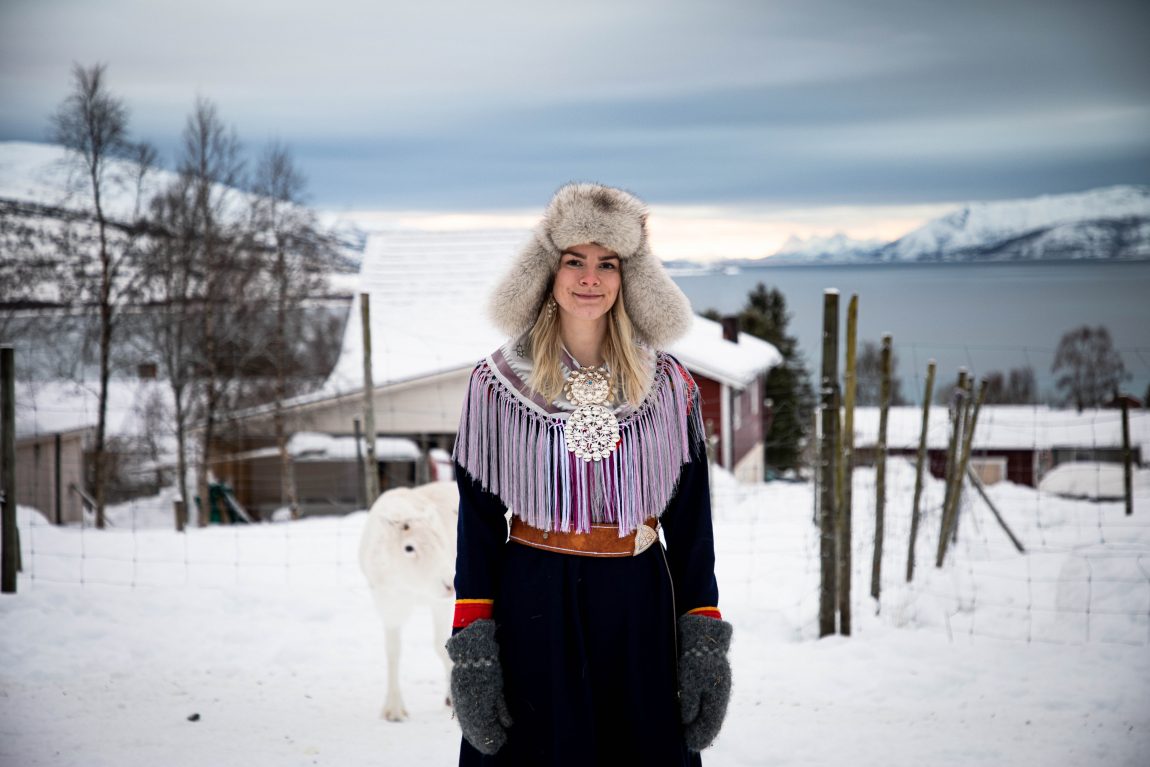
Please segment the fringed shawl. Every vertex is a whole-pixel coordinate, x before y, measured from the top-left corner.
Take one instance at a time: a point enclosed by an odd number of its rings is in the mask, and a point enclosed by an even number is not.
[[[587,462],[568,451],[563,427],[571,412],[566,401],[548,402],[528,385],[523,362],[511,363],[517,352],[512,341],[479,363],[472,373],[453,457],[468,473],[526,523],[542,530],[589,532],[591,524],[617,524],[620,536],[631,533],[648,518],[660,516],[674,495],[683,463],[705,459],[701,449],[703,431],[698,388],[685,369],[670,354],[654,352],[654,374],[650,391],[638,407],[616,407],[621,441],[606,459]]]

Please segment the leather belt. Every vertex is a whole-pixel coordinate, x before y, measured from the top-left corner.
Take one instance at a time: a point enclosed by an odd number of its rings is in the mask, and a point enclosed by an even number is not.
[[[617,524],[592,524],[590,533],[546,531],[527,525],[516,516],[512,516],[509,539],[518,543],[554,552],[591,557],[620,557],[635,556],[647,550],[658,538],[658,520],[653,517],[649,519],[635,531],[619,538]]]

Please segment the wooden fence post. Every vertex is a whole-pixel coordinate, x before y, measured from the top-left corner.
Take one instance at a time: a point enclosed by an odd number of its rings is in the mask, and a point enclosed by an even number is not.
[[[987,388],[987,380],[983,379],[980,384],[979,390],[964,436],[954,489],[949,499],[949,506],[944,511],[943,517],[944,523],[949,526],[941,530],[939,553],[936,566],[941,567],[950,538],[956,533],[959,506],[964,479],[968,468],[973,439],[981,406],[985,399]]]
[[[854,444],[854,414],[857,384],[857,337],[858,295],[853,293],[848,305],[846,325],[846,341],[843,404],[844,419],[839,459],[836,533],[837,587],[837,594],[840,634],[849,637],[851,630],[852,523],[853,454]]]
[[[1006,523],[1004,518],[989,497],[980,479],[970,466],[967,467],[967,477],[988,507],[1019,553],[1025,553],[1025,548],[1021,542]]]
[[[0,523],[2,530],[0,561],[0,593],[16,593],[20,554],[19,533],[17,523],[17,505],[15,467],[14,348],[5,347],[0,350],[0,481],[3,491],[2,519]]]
[[[175,499],[173,502],[173,507],[176,531],[181,533],[185,531],[187,520],[187,513],[185,501],[182,499]]]
[[[370,508],[379,495],[378,465],[375,452],[376,434],[374,414],[374,393],[370,323],[370,297],[368,293],[360,293],[363,349],[364,385],[364,418],[366,441],[364,480],[366,507]]]
[[[1124,471],[1125,514],[1129,516],[1133,514],[1132,465],[1132,453],[1129,424],[1129,403],[1126,397],[1121,397],[1122,421],[1123,455]]]
[[[962,416],[965,400],[967,373],[966,368],[959,368],[957,381],[948,411],[951,429],[948,444],[944,476],[944,509],[948,507],[954,474],[961,437]]]
[[[836,492],[835,486],[838,431],[838,372],[837,367],[839,319],[837,290],[826,290],[824,296],[821,396],[821,424],[819,510],[821,578],[819,612],[819,637],[835,634],[836,612],[835,512]]]
[[[936,564],[940,567],[946,543],[941,539],[945,531],[949,529],[949,522],[947,518],[956,470],[957,458],[961,443],[961,429],[964,422],[964,409],[965,405],[967,372],[965,368],[959,368],[957,382],[949,408],[950,432],[946,457],[944,487],[944,500],[940,517],[939,540],[936,552]]]
[[[871,595],[876,601],[880,597],[881,566],[884,537],[885,487],[888,418],[891,393],[892,340],[891,334],[884,334],[882,339],[881,362],[880,409],[879,431],[876,452],[876,497],[871,586]]]
[[[928,362],[926,382],[923,403],[923,412],[916,466],[915,488],[912,505],[911,523],[908,547],[906,578],[907,582],[912,581],[915,562],[915,548],[920,516],[920,506],[924,482],[923,477],[924,466],[927,462],[929,417],[933,391],[933,387],[936,370],[936,363],[933,359]]]

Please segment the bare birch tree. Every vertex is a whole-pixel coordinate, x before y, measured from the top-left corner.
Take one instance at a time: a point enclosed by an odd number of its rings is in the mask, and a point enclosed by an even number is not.
[[[193,384],[196,390],[197,413],[201,431],[197,470],[197,483],[200,500],[198,523],[204,527],[210,520],[209,474],[218,415],[225,391],[222,381],[220,315],[227,309],[236,277],[234,273],[237,210],[236,189],[242,183],[243,165],[239,142],[234,130],[225,126],[213,102],[200,97],[184,127],[178,168],[182,191],[190,208],[190,235],[185,242],[189,250],[183,256],[190,265],[191,291],[200,305]]]
[[[295,487],[294,467],[288,452],[284,401],[295,392],[289,377],[295,362],[292,352],[293,340],[299,336],[298,320],[304,299],[319,290],[329,250],[317,228],[314,216],[304,205],[306,182],[285,145],[273,141],[265,149],[258,162],[254,177],[253,220],[260,242],[268,257],[266,267],[269,274],[275,309],[274,332],[270,347],[271,365],[274,370],[273,425],[281,463],[281,502],[287,505],[294,519],[301,515]]]
[[[86,67],[75,64],[72,90],[51,118],[53,140],[71,151],[70,162],[90,203],[90,220],[78,222],[81,227],[95,225],[96,235],[93,254],[86,246],[88,238],[83,235],[68,239],[78,245],[76,255],[86,263],[76,265],[76,274],[81,275],[79,293],[83,303],[94,303],[98,314],[99,385],[96,434],[93,459],[94,500],[97,527],[104,527],[107,481],[107,409],[112,347],[120,307],[131,300],[138,283],[136,270],[131,264],[137,248],[138,221],[113,220],[108,211],[108,198],[134,180],[137,218],[141,208],[145,178],[155,153],[143,145],[132,145],[128,139],[128,111],[122,100],[110,93],[106,84],[104,63]],[[132,167],[131,160],[136,161],[133,180],[119,177],[115,165],[118,160],[125,166]],[[94,259],[98,267],[94,270],[88,268],[86,261]]]
[[[177,444],[176,477],[180,500],[187,504],[189,498],[187,485],[188,429],[191,406],[191,388],[195,373],[194,360],[194,344],[196,320],[202,305],[196,300],[196,246],[197,230],[189,179],[180,176],[151,203],[152,236],[146,264],[148,294],[155,308],[150,314],[150,342],[173,396],[173,425]]]

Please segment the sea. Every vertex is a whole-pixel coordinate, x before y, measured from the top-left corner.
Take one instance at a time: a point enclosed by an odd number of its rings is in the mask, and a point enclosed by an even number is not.
[[[737,312],[745,303],[748,292],[760,283],[783,292],[791,316],[789,326],[811,373],[818,373],[821,356],[824,293],[837,289],[840,303],[840,350],[845,348],[845,312],[851,295],[859,296],[858,341],[879,343],[883,334],[891,334],[904,396],[909,401],[920,403],[929,359],[938,362],[936,388],[955,379],[961,366],[977,376],[1027,365],[1034,369],[1041,402],[1055,402],[1058,398],[1051,369],[1059,341],[1065,332],[1084,325],[1107,328],[1129,374],[1121,389],[1142,399],[1150,385],[1150,261],[1060,261],[1056,262],[755,266],[697,273],[676,273],[674,279],[691,301],[696,313],[713,308],[724,314]]]

